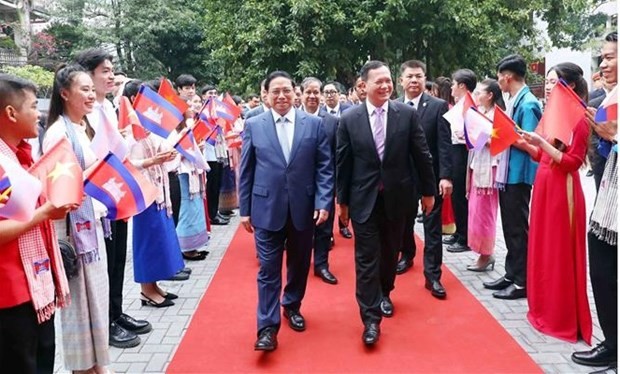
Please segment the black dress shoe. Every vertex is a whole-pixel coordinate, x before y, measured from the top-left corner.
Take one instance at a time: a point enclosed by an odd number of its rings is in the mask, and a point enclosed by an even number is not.
[[[217,213],[216,218],[218,218],[225,221],[230,221],[230,217],[225,216],[220,213]]]
[[[396,274],[402,274],[406,272],[407,270],[413,266],[413,260],[403,256],[399,261],[396,268]]]
[[[380,334],[380,328],[378,323],[367,323],[369,324],[365,324],[365,327],[362,336],[362,340],[365,345],[373,345],[379,340]]]
[[[111,322],[109,329],[109,345],[118,348],[130,348],[140,345],[141,340],[136,334],[125,329],[120,326],[114,322]]]
[[[229,221],[227,220],[225,220],[217,216],[209,222],[213,225],[228,225],[229,223]]]
[[[442,239],[442,243],[444,244],[451,245],[456,243],[457,241],[457,236],[455,235],[448,235]]]
[[[617,374],[617,364],[612,364],[612,365],[603,369],[594,371],[589,373],[590,374]]]
[[[191,261],[201,261],[206,259],[206,255],[204,253],[197,251],[193,250],[195,251],[182,252],[182,256],[184,260]],[[191,271],[189,273],[184,271],[184,269],[180,271],[189,275]]]
[[[504,278],[505,277],[500,278],[490,282],[483,282],[483,284],[484,288],[492,290],[502,290],[513,284],[513,282]]]
[[[285,310],[283,311],[284,317],[289,321],[289,326],[294,330],[300,332],[304,331],[306,328],[305,324],[305,320],[298,310],[294,310],[287,308],[282,308]]]
[[[431,291],[432,296],[433,296],[440,299],[445,299],[447,295],[445,288],[443,286],[439,280],[432,281],[426,280],[425,284],[425,288]]]
[[[219,211],[219,214],[227,218],[237,215],[236,214],[233,210],[228,210],[226,211]]]
[[[500,299],[509,300],[514,300],[522,298],[526,298],[526,288],[517,288],[513,283],[511,285],[504,289],[493,293],[493,297]]]
[[[189,274],[190,276],[192,272],[192,269],[188,267],[184,267],[184,268],[179,271]]]
[[[348,239],[352,238],[352,234],[349,229],[348,227],[344,227],[339,229],[340,233],[343,237]]]
[[[449,252],[454,253],[460,253],[464,252],[471,251],[471,247],[470,249],[466,244],[456,242],[456,243],[449,245],[446,250]]]
[[[136,334],[144,334],[150,332],[152,328],[151,324],[145,320],[137,320],[128,315],[123,313],[120,317],[115,320],[116,324],[128,331],[132,332]]]
[[[181,271],[179,271],[173,276],[169,278],[168,279],[168,280],[173,281],[184,281],[189,279],[189,274]]]
[[[266,327],[259,332],[257,342],[256,340],[254,349],[257,351],[272,351],[276,349],[278,344],[277,341],[277,330],[272,327]]]
[[[337,279],[327,268],[323,268],[321,269],[315,269],[314,274],[319,277],[326,283],[330,284],[334,284],[334,285],[338,283]]]
[[[383,316],[388,318],[392,317],[394,313],[394,309],[393,304],[389,296],[384,296],[381,301],[380,306],[381,311]]]
[[[583,365],[590,366],[609,366],[617,362],[617,351],[613,351],[603,344],[601,343],[592,349],[587,351],[583,351],[575,352],[571,355],[571,359],[576,363]]]

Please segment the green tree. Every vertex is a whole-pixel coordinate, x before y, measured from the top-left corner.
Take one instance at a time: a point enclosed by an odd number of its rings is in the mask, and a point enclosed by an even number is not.
[[[53,85],[54,77],[53,73],[39,66],[27,65],[21,67],[9,66],[2,67],[2,72],[33,81],[38,87],[39,91],[37,96],[46,98],[51,96],[51,90]]]
[[[416,58],[427,62],[430,76],[447,75],[459,67],[468,67],[482,75],[494,73],[495,64],[504,55],[517,52],[532,60],[543,51],[540,33],[535,27],[534,16],[540,17],[549,24],[549,34],[552,42],[559,46],[578,46],[590,37],[599,18],[584,16],[602,1],[572,0],[481,0],[474,2],[462,0],[340,0],[327,2],[312,0],[251,0],[239,2],[229,2],[204,0],[206,37],[203,44],[210,52],[204,66],[219,74],[221,87],[239,92],[256,91],[258,83],[267,72],[276,69],[285,69],[297,78],[312,75],[325,79],[334,79],[350,85],[359,67],[369,58],[387,61],[395,70],[401,61]]]

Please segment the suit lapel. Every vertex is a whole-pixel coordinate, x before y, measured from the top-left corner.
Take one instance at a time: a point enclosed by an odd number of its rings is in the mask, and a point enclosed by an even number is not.
[[[418,116],[420,119],[424,117],[423,116],[425,112],[428,105],[428,98],[426,94],[424,93],[422,93],[418,104],[418,108],[417,110]]]
[[[400,112],[398,108],[391,102],[389,102],[388,107],[387,127],[385,144],[384,155],[384,161],[386,158],[388,153],[391,148],[390,144],[393,140],[397,131],[400,117]]]
[[[275,126],[275,123],[273,119],[273,115],[271,113],[263,118],[263,122],[264,134],[269,138],[273,145],[274,149],[277,149],[276,153],[279,155],[282,162],[285,166],[287,164],[283,153],[282,148],[279,142]]]
[[[289,165],[293,161],[299,147],[301,139],[304,137],[304,132],[306,127],[305,122],[308,116],[303,112],[299,110],[295,110],[295,118],[294,133],[293,140],[291,148],[291,152],[289,156]]]
[[[358,118],[359,129],[356,129],[360,135],[367,144],[373,151],[377,163],[380,164],[381,162],[376,150],[376,147],[368,114],[368,108],[365,101],[363,104],[359,105],[358,110],[356,114]],[[384,154],[385,156],[385,149]]]

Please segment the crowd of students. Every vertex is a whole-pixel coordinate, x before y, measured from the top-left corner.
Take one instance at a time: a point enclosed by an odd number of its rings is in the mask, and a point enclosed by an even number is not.
[[[601,74],[607,89],[593,101],[573,131],[570,145],[540,136],[534,131],[544,111],[525,83],[527,66],[522,58],[512,54],[497,64],[497,80],[488,78],[478,82],[475,72],[465,68],[427,83],[425,64],[414,60],[402,64],[399,81],[404,93],[398,100],[415,108],[421,119],[434,164],[437,192],[431,210],[421,217],[427,242],[423,251],[426,286],[434,297],[445,299],[447,292],[440,281],[442,256],[441,232],[454,223],[455,235],[443,239],[449,253],[472,250],[480,256],[466,270],[481,272],[494,269],[497,214],[501,215],[507,251],[505,276],[483,284],[498,299],[528,298],[528,321],[541,332],[572,342],[582,339],[591,343],[592,324],[586,292],[586,237],[590,256],[590,270],[595,300],[605,341],[590,351],[573,353],[573,360],[579,364],[615,367],[617,351],[617,224],[613,212],[617,208],[616,121],[595,122],[595,111],[617,83],[617,33],[607,36],[602,52]],[[218,95],[217,87],[208,84],[196,93],[196,78],[184,73],[174,80],[178,96],[190,106],[183,119],[168,140],[151,133],[144,139],[131,141],[128,159],[158,191],[154,203],[132,218],[132,238],[128,238],[128,222],[106,220],[106,207],[87,195],[81,204],[56,207],[40,196],[34,218],[28,222],[0,219],[0,283],[5,289],[0,299],[0,361],[14,372],[53,372],[55,350],[54,335],[55,308],[62,308],[61,317],[64,367],[74,372],[110,372],[109,345],[124,348],[140,345],[139,335],[153,330],[150,323],[122,313],[123,289],[128,239],[132,242],[134,279],[142,288],[139,297],[144,307],[171,307],[179,296],[166,291],[157,283],[162,280],[187,281],[192,273],[183,261],[201,261],[207,258],[211,225],[227,225],[240,204],[238,190],[242,151],[238,144],[230,147],[230,139],[239,139],[247,119],[272,111],[274,101],[269,96],[269,81],[261,82],[260,95],[232,96],[242,114],[226,133],[218,133],[216,141],[200,144],[207,165],[201,166],[181,156],[173,147],[182,130],[194,127],[194,118],[206,101]],[[98,160],[90,145],[103,117],[118,124],[118,108],[124,96],[132,103],[143,84],[157,92],[162,81],[140,81],[114,71],[113,56],[97,47],[80,52],[72,62],[56,70],[47,120],[41,122],[36,107],[36,87],[26,80],[5,74],[0,76],[0,153],[27,169],[61,139],[67,138],[83,171]],[[308,77],[295,87],[294,106],[334,128],[330,136],[331,168],[335,169],[342,140],[336,134],[340,116],[365,102],[369,83],[361,75],[346,94],[340,84]],[[479,112],[492,120],[501,109],[519,125],[520,140],[499,155],[492,155],[488,146],[468,151],[465,134],[454,127],[444,115],[469,93],[474,97]],[[314,232],[315,275],[330,284],[337,284],[337,277],[329,271],[328,252],[333,242],[333,220],[338,217],[340,236],[350,240],[349,218],[333,208]],[[578,65],[564,62],[549,69],[546,79],[546,96],[561,79],[586,103],[589,90]],[[588,222],[579,172],[589,153],[598,193],[592,216]],[[413,265],[416,249],[411,236],[416,217],[410,216],[400,242],[400,259],[391,266],[400,275]],[[61,266],[58,239],[70,240],[79,255],[78,274],[67,281]],[[388,293],[380,299],[380,312],[386,318],[395,312]],[[31,264],[46,260],[49,265],[42,272],[33,273]],[[297,308],[286,315],[294,326],[302,318]],[[126,128],[120,132],[130,140]]]

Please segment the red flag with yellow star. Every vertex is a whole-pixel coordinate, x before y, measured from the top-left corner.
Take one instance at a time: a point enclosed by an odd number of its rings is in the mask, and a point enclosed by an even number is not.
[[[159,88],[158,93],[161,96],[166,100],[172,104],[183,114],[189,109],[189,105],[176,93],[169,80],[163,77]]]
[[[43,186],[43,194],[54,206],[59,207],[69,204],[81,204],[83,195],[83,172],[70,143],[65,137],[58,142],[47,152],[30,168],[29,172],[40,180]]]
[[[501,108],[496,105],[494,113],[493,127],[491,135],[490,152],[492,156],[497,155],[510,146],[520,138],[520,135],[515,131],[516,125],[514,122]]]

